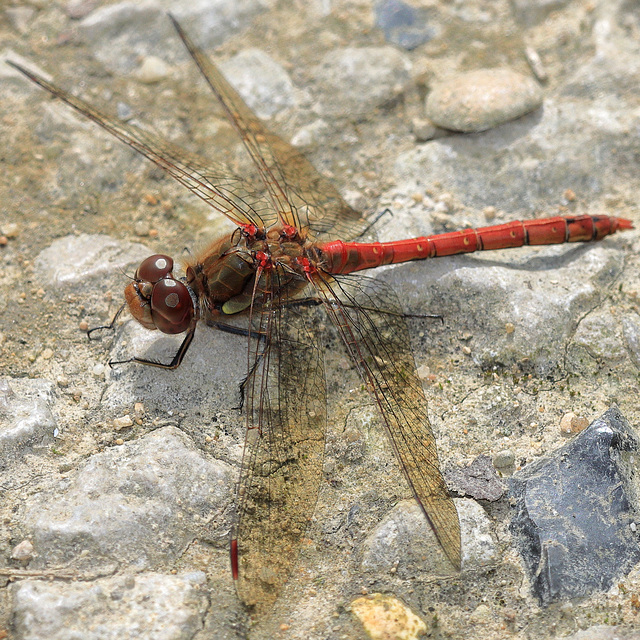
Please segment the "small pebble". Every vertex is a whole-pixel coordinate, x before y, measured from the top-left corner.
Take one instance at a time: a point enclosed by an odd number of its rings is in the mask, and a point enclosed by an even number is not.
[[[134,406],[134,419],[137,424],[141,424],[145,413],[144,406],[143,402],[137,402]]]
[[[135,77],[141,82],[145,84],[154,84],[161,81],[168,75],[169,67],[163,60],[155,56],[146,56],[139,68],[135,73]]]
[[[133,426],[133,421],[130,415],[126,415],[118,418],[113,419],[113,427],[116,431]]]
[[[584,417],[576,415],[575,413],[569,412],[563,416],[560,422],[560,431],[563,436],[572,436],[584,430],[589,425],[589,421]]]
[[[134,231],[136,235],[141,237],[148,236],[150,231],[150,226],[148,222],[144,220],[140,220],[135,223],[134,227]]]
[[[11,222],[3,223],[0,230],[4,236],[9,239],[13,239],[17,237],[19,233],[19,227],[17,223]]]
[[[130,120],[133,116],[133,112],[130,106],[123,102],[119,101],[116,105],[116,109],[118,118],[125,121]]]
[[[477,623],[484,623],[488,622],[491,617],[491,610],[489,606],[485,604],[479,604],[470,615],[470,620]]]
[[[543,83],[548,80],[548,75],[540,57],[537,51],[531,47],[525,47],[525,56],[531,69],[538,80]]]
[[[477,132],[486,130],[520,117],[540,107],[543,99],[541,88],[534,79],[508,69],[481,69],[460,74],[436,85],[427,97],[426,114],[437,126],[456,131],[467,132]]]
[[[104,364],[100,363],[97,363],[92,369],[92,375],[97,378],[103,377],[105,372],[105,368]]]
[[[156,206],[159,202],[157,197],[153,194],[149,193],[145,193],[142,198],[145,203],[150,206]]]
[[[507,334],[511,334],[514,333],[515,329],[515,325],[513,323],[509,322],[505,323],[505,331]]]
[[[375,593],[366,598],[367,590],[364,586],[361,590],[364,597],[357,598],[351,604],[351,610],[366,632],[368,637],[375,639],[393,638],[399,640],[414,640],[424,635],[428,630],[427,626],[424,621],[411,610],[406,604],[392,596]]]
[[[483,209],[483,214],[485,218],[487,221],[491,221],[495,219],[497,212],[496,208],[493,206],[488,206]]]
[[[89,327],[89,325],[87,321],[86,320],[82,320],[79,324],[78,326],[80,330],[85,332],[88,331]]]
[[[50,359],[53,355],[54,354],[53,350],[49,348],[45,348],[42,352],[41,357],[46,360]]]
[[[28,540],[24,540],[13,548],[11,554],[11,558],[20,562],[26,564],[33,558],[34,554],[34,548],[32,543]]]
[[[437,133],[437,129],[431,121],[426,119],[416,118],[412,122],[412,131],[417,142],[426,142],[435,138]]]
[[[498,469],[505,469],[514,466],[515,462],[515,453],[511,450],[506,450],[497,452],[493,457],[492,461],[495,468]]]
[[[383,0],[376,3],[376,26],[382,30],[387,41],[407,50],[412,50],[427,42],[437,35],[438,30],[427,18],[427,14],[413,6],[400,0]]]
[[[446,192],[441,194],[437,197],[437,202],[441,203],[445,206],[447,211],[453,210],[454,206],[454,196],[450,193]]]

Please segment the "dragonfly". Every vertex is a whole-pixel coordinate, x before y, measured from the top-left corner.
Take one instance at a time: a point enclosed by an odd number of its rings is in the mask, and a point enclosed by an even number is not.
[[[202,49],[195,45],[175,19],[170,16],[178,34],[243,143],[257,170],[257,181],[236,174],[225,164],[208,161],[136,126],[106,114],[26,68],[10,61],[18,71],[168,172],[175,179],[236,225],[235,230],[214,240],[204,251],[186,260],[180,276],[171,257],[160,253],[143,260],[125,291],[126,305],[135,319],[146,329],[185,336],[170,363],[135,357],[129,361],[170,369],[178,367],[186,355],[199,322],[247,337],[247,375],[242,384],[246,431],[237,495],[236,514],[230,537],[231,568],[239,599],[254,612],[265,612],[272,606],[291,573],[317,500],[323,471],[327,404],[323,354],[316,312],[324,309],[375,405],[400,468],[446,556],[457,570],[461,568],[461,535],[457,511],[441,473],[424,391],[414,360],[407,323],[396,294],[383,281],[355,272],[390,264],[483,250],[597,240],[633,226],[629,220],[604,215],[565,217],[520,221],[386,243],[356,241],[370,228],[370,220],[345,202],[334,185],[316,170],[303,153],[273,132],[255,115]],[[233,322],[234,318],[246,318],[242,328]]]

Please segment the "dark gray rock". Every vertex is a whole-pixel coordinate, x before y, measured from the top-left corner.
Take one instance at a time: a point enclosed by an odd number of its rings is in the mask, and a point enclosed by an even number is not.
[[[521,554],[530,573],[533,591],[543,606],[564,599],[586,596],[597,591],[609,589],[616,578],[629,572],[640,559],[640,541],[635,526],[637,505],[634,504],[632,453],[637,451],[640,443],[636,434],[616,407],[612,408],[569,443],[558,450],[551,459],[544,459],[526,467],[511,479],[511,493],[516,502],[516,514],[510,527],[516,535]]]
[[[445,481],[450,489],[463,496],[469,496],[475,499],[493,501],[500,500],[506,488],[499,478],[490,457],[486,455],[480,455],[469,465],[465,468],[448,468],[444,473]]]

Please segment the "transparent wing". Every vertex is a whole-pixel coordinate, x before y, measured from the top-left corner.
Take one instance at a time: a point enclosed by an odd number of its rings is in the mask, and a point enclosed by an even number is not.
[[[176,21],[172,18],[179,35],[211,88],[223,107],[230,121],[242,139],[260,174],[280,222],[294,226],[299,229],[308,229],[312,239],[322,239],[337,238],[345,240],[358,238],[370,224],[362,215],[347,204],[330,181],[321,175],[299,150],[269,130],[251,110],[202,50],[194,44]]]
[[[274,215],[270,203],[266,198],[263,190],[258,190],[223,164],[204,161],[196,155],[139,128],[102,112],[83,100],[57,87],[40,76],[13,62],[8,63],[36,83],[99,125],[117,138],[137,151],[162,168],[192,192],[238,225],[252,223],[259,227],[266,226],[274,222]]]
[[[312,309],[289,306],[276,292],[271,300],[265,300],[254,328],[267,338],[263,341],[252,341],[249,358],[254,364],[245,388],[248,426],[239,487],[237,523],[232,536],[232,554],[237,551],[237,589],[240,599],[255,611],[266,611],[271,605],[289,576],[297,557],[300,544],[314,510],[322,474],[326,418],[325,384],[322,353],[311,330]],[[278,292],[280,288],[273,280],[264,288]],[[270,278],[278,279],[275,272]]]
[[[389,286],[375,279],[362,276],[342,276],[335,279],[319,273],[315,282],[319,294],[325,301],[325,308],[341,336],[372,397],[379,407],[393,450],[412,489],[446,554],[453,564],[459,569],[461,561],[460,527],[456,510],[440,472],[434,435],[428,417],[427,404],[422,386],[416,370],[406,323],[396,296]]]

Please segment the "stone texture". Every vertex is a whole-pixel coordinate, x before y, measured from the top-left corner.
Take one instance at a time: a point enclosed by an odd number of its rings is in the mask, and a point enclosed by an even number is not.
[[[516,511],[511,527],[518,537],[518,544],[529,573],[533,591],[542,605],[588,595],[596,591],[608,590],[615,581],[640,561],[640,537],[635,528],[639,508],[634,480],[635,458],[640,447],[638,436],[617,409],[611,409],[549,459],[543,459],[515,474],[511,480],[512,495],[516,502]]]
[[[174,562],[205,525],[209,536],[217,530],[223,534],[229,526],[225,513],[232,494],[233,474],[227,464],[206,459],[179,430],[167,426],[142,438],[94,455],[74,474],[67,478],[62,478],[50,494],[37,495],[27,501],[25,520],[37,552],[36,564],[71,564],[78,566],[126,562],[139,568],[153,568],[164,562]]]
[[[69,583],[28,580],[12,585],[14,628],[18,638],[26,640],[68,640],[76,637],[91,640],[188,640],[201,630],[207,605],[207,598],[204,591],[205,575],[202,571],[188,574],[172,575],[149,573],[108,578],[85,583]]]
[[[6,469],[29,453],[41,451],[53,442],[56,425],[56,421],[51,410],[54,399],[53,384],[46,380],[14,380],[0,377],[0,469]]]

